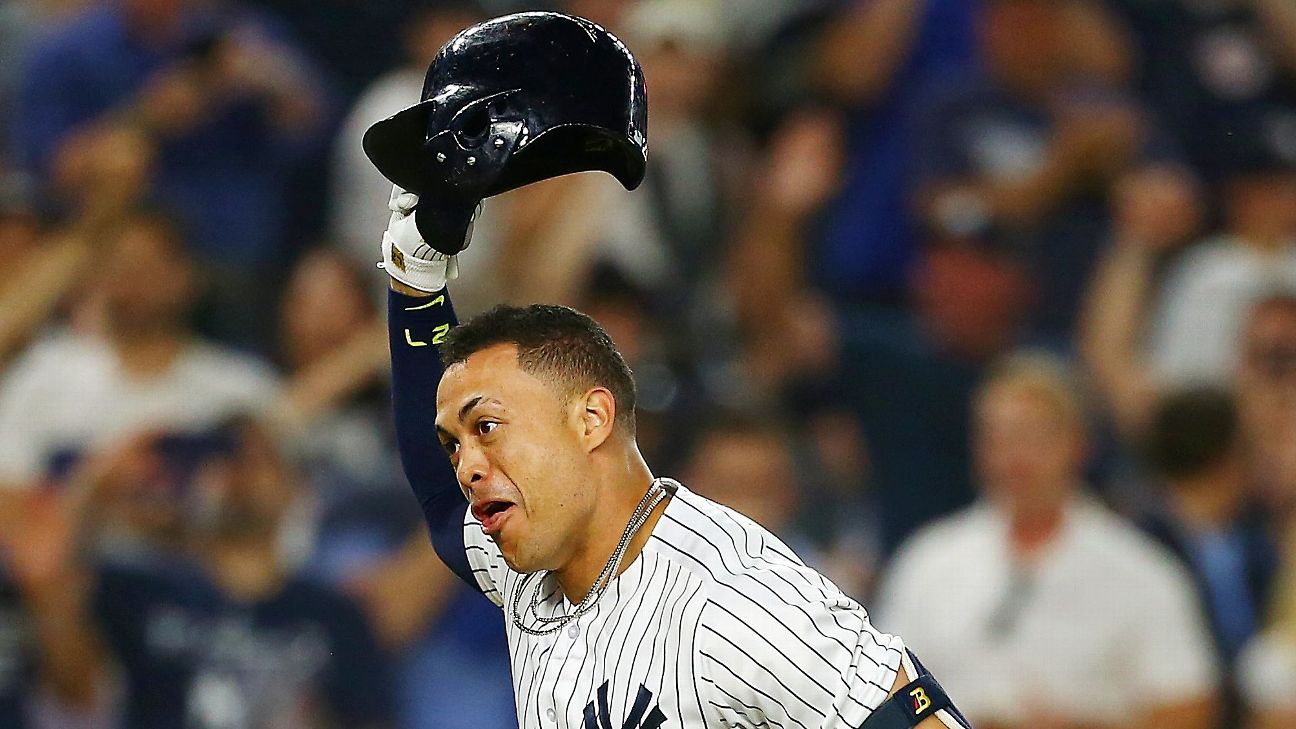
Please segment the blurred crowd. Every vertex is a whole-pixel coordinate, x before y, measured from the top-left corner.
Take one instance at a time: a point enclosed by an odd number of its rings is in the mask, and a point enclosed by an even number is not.
[[[496,608],[455,581],[433,555],[395,454],[378,249],[390,188],[360,151],[365,128],[417,100],[427,60],[459,29],[495,14],[548,7],[587,16],[618,34],[643,62],[650,102],[648,175],[636,193],[597,173],[558,178],[488,200],[452,291],[461,316],[501,303],[561,302],[588,312],[608,329],[637,375],[640,441],[653,468],[757,519],[868,608],[876,626],[902,635],[980,729],[1296,728],[1296,4],[1289,0],[49,0],[6,0],[0,13],[0,727],[248,729],[516,727],[502,624]]]

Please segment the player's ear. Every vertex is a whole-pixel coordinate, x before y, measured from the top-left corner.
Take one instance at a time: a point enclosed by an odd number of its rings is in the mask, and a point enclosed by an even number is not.
[[[578,400],[580,429],[580,435],[586,446],[587,451],[592,451],[601,445],[612,435],[616,412],[616,404],[613,396],[607,388],[597,387],[588,391]]]

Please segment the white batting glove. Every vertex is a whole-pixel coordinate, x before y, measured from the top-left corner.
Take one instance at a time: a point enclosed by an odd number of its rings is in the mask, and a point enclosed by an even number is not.
[[[432,293],[443,289],[448,281],[458,277],[457,256],[448,256],[437,251],[422,239],[415,222],[414,208],[418,203],[418,196],[394,185],[389,202],[391,213],[389,225],[382,238],[382,261],[378,265],[394,279],[417,290]],[[467,232],[470,239],[472,230],[471,223]]]

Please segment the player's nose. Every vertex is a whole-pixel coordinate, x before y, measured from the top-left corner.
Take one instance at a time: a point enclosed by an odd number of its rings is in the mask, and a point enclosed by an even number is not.
[[[476,447],[461,446],[456,467],[456,475],[458,480],[463,488],[470,491],[475,486],[484,482],[489,472],[489,463],[482,451]]]

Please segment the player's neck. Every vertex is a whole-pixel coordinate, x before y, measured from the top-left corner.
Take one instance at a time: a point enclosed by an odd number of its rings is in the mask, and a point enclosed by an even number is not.
[[[623,458],[612,459],[605,470],[607,474],[598,481],[603,485],[597,510],[590,521],[591,527],[584,541],[565,566],[555,571],[555,576],[565,596],[573,603],[579,603],[587,594],[613,554],[637,506],[643,498],[653,480],[652,473],[636,448],[631,447]],[[632,539],[621,562],[618,574],[629,568],[639,556],[668,502],[668,497],[658,505]]]

